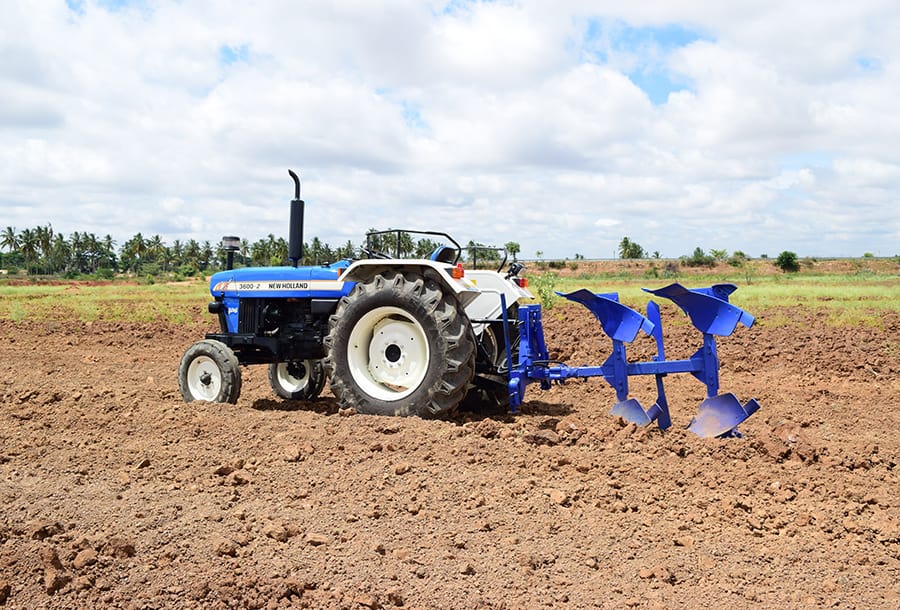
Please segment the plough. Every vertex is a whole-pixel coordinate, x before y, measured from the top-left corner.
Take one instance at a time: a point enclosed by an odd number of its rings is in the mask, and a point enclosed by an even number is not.
[[[517,359],[509,374],[510,407],[514,411],[523,403],[525,388],[529,383],[538,382],[542,389],[549,389],[553,382],[563,383],[567,380],[601,376],[614,388],[617,401],[610,412],[638,425],[648,425],[655,421],[662,430],[672,426],[663,378],[673,373],[689,373],[706,385],[707,393],[688,429],[702,437],[740,436],[737,426],[760,408],[755,398],[742,404],[733,393],[719,394],[719,363],[715,336],[729,336],[740,323],[750,328],[755,320],[751,314],[729,303],[728,297],[737,287],[732,284],[716,284],[705,288],[689,289],[675,283],[657,290],[643,289],[648,293],[670,300],[680,307],[703,337],[702,346],[687,360],[666,360],[659,305],[652,300],[647,303],[647,317],[620,303],[616,293],[593,293],[585,289],[559,295],[585,306],[599,321],[604,331],[612,340],[612,352],[602,366],[570,366],[550,359],[544,340],[540,305],[520,305],[518,312],[519,342]],[[637,399],[629,397],[628,377],[638,375],[655,375],[657,396],[653,405],[646,410]],[[658,351],[653,360],[644,362],[627,362],[625,343],[632,343],[640,332],[653,336]]]

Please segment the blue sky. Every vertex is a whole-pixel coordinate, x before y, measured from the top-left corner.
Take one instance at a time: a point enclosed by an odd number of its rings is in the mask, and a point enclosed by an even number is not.
[[[307,232],[333,244],[359,241],[368,227],[419,226],[486,243],[520,242],[523,256],[611,258],[624,235],[667,258],[692,253],[694,248],[740,250],[754,256],[792,250],[803,256],[900,255],[900,121],[894,108],[900,85],[900,4],[879,0],[832,6],[801,0],[738,2],[715,5],[697,0],[497,2],[387,0],[377,3],[314,1],[289,11],[277,1],[234,4],[227,11],[211,0],[74,0],[37,3],[9,0],[0,29],[0,224],[20,229],[50,223],[57,231],[109,233],[121,243],[136,232],[172,239],[216,240],[234,232],[253,241],[270,233],[285,236],[291,187],[286,168],[301,172],[307,204]]]
[[[581,42],[583,61],[620,67],[628,78],[645,93],[654,105],[665,104],[671,92],[691,89],[690,84],[686,79],[672,72],[668,65],[668,59],[678,50],[691,44],[709,38],[683,24],[670,23],[657,25],[634,26],[619,20],[599,18],[588,18],[584,38]]]

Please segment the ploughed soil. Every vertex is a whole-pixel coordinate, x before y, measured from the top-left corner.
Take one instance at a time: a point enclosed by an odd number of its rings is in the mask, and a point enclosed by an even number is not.
[[[311,404],[274,399],[264,367],[243,368],[244,389],[238,404],[182,403],[175,377],[181,353],[206,331],[206,321],[183,327],[124,323],[0,322],[0,605],[9,608],[713,608],[900,608],[900,314],[887,312],[879,327],[833,327],[807,309],[753,311],[760,323],[719,340],[722,390],[759,400],[762,409],[740,426],[743,439],[700,439],[684,429],[704,396],[704,386],[688,375],[671,375],[665,380],[675,426],[668,431],[636,427],[608,414],[615,392],[601,379],[573,382],[544,391],[532,385],[519,415],[463,413],[444,420],[375,417],[341,412],[328,392]],[[547,341],[555,357],[573,364],[603,364],[611,345],[588,312],[572,304],[544,312]],[[663,308],[668,357],[688,358],[701,339],[677,309]],[[632,381],[632,394],[648,406],[656,397],[652,377]],[[629,357],[645,360],[653,355],[653,341],[643,337],[629,348]]]

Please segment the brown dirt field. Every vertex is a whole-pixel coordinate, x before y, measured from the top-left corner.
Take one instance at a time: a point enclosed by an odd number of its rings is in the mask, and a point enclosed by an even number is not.
[[[543,392],[532,386],[521,415],[460,415],[448,421],[341,415],[329,394],[312,404],[275,401],[263,367],[244,368],[244,391],[237,405],[182,403],[175,376],[181,354],[204,329],[121,323],[0,322],[0,605],[9,608],[576,608],[823,607],[889,609],[900,608],[900,483],[897,471],[900,422],[900,314],[886,314],[881,328],[834,328],[801,309],[753,312],[762,323],[720,340],[722,390],[759,399],[762,409],[741,426],[743,439],[705,440],[683,430],[703,396],[703,385],[682,375],[666,380],[675,428],[667,432],[635,427],[607,414],[615,393],[601,380],[571,383]],[[548,345],[570,364],[601,364],[610,347],[588,312],[566,305],[545,313]],[[682,322],[665,329],[670,358],[688,357],[698,344],[698,335]],[[652,380],[633,381],[632,392],[646,404],[653,400]],[[651,353],[652,342],[642,338],[630,353],[643,359]],[[764,324],[775,314],[789,324]],[[664,323],[681,314],[664,310]]]

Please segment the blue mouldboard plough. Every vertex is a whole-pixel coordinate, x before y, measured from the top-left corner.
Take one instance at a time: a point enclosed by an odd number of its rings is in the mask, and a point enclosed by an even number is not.
[[[518,320],[520,339],[517,359],[510,371],[509,382],[510,405],[513,411],[522,404],[526,385],[538,381],[542,389],[550,389],[552,382],[562,383],[568,379],[601,376],[615,389],[617,400],[610,413],[640,425],[647,425],[655,421],[662,430],[672,426],[663,380],[666,375],[676,373],[690,373],[707,386],[707,393],[688,429],[702,437],[740,436],[736,427],[760,408],[755,398],[743,404],[731,393],[719,394],[719,363],[715,336],[729,336],[740,322],[749,328],[754,322],[754,316],[728,302],[728,297],[737,287],[732,284],[717,284],[704,288],[689,289],[675,283],[657,290],[643,289],[648,293],[671,300],[683,310],[695,328],[703,334],[703,344],[690,358],[682,360],[666,360],[659,306],[653,301],[648,302],[646,317],[619,302],[616,293],[596,294],[584,289],[567,294],[557,293],[588,308],[600,322],[604,331],[613,341],[612,353],[602,366],[571,366],[551,360],[545,345],[539,304],[519,307]],[[629,397],[628,378],[635,375],[655,375],[657,394],[655,403],[646,410],[636,399]],[[627,362],[625,344],[634,341],[640,331],[655,338],[658,354],[648,362]]]

